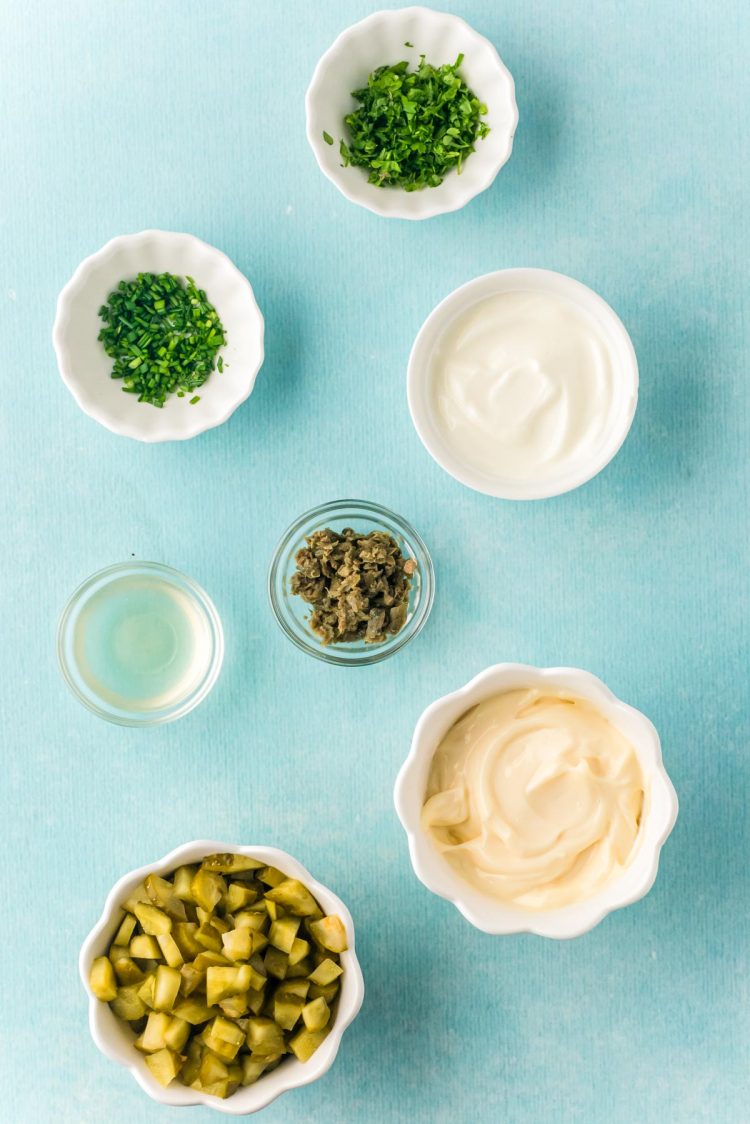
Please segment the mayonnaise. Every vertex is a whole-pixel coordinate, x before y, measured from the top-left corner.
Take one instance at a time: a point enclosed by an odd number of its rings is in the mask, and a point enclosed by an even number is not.
[[[479,890],[509,904],[531,910],[547,910],[586,900],[617,876],[629,863],[638,833],[644,797],[644,779],[634,749],[622,733],[588,702],[560,692],[529,689],[498,694],[474,706],[453,725],[437,748],[430,769],[421,826],[460,875]]]
[[[537,483],[556,478],[589,464],[610,434],[617,411],[614,364],[604,332],[595,320],[568,299],[543,291],[507,291],[479,301],[449,324],[432,354],[430,376],[433,416],[447,446],[466,465],[490,477]]]

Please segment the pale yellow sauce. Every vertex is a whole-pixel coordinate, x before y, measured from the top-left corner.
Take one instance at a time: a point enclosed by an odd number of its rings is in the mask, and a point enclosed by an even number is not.
[[[561,693],[531,689],[501,693],[476,705],[458,720],[439,744],[431,764],[421,825],[457,872],[476,888],[497,899],[532,911],[563,907],[590,898],[625,869],[634,851],[644,802],[644,778],[632,744],[590,702]]]

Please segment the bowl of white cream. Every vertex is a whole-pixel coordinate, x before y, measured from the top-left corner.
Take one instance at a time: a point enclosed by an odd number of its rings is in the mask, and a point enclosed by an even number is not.
[[[421,441],[438,464],[460,482],[480,492],[507,499],[541,499],[565,493],[593,478],[614,457],[628,434],[637,405],[638,365],[632,342],[621,320],[602,298],[575,279],[546,269],[506,269],[476,278],[452,293],[433,310],[418,334],[409,359],[407,385],[410,412]]]
[[[397,778],[394,795],[397,812],[406,832],[414,872],[427,888],[452,902],[474,926],[493,935],[527,932],[558,939],[578,936],[594,927],[607,913],[643,898],[655,881],[661,848],[675,824],[679,803],[662,761],[659,737],[652,723],[640,712],[616,698],[601,681],[586,671],[569,668],[541,668],[505,663],[487,669],[461,689],[434,702],[420,717],[407,758]]]

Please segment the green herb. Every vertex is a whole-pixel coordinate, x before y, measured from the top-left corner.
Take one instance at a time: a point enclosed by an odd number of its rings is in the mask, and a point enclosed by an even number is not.
[[[408,41],[404,41],[404,46],[408,48],[413,48],[414,44]]]
[[[474,150],[475,141],[489,134],[489,126],[480,119],[488,110],[468,88],[458,73],[464,57],[460,53],[454,64],[434,67],[421,56],[416,70],[410,72],[406,61],[377,68],[369,77],[367,86],[352,93],[360,107],[343,119],[349,134],[348,141],[341,139],[340,150],[343,164],[366,168],[369,172],[368,182],[380,186],[397,186],[409,191],[438,186],[448,172],[454,169],[460,174],[463,163]]]
[[[203,385],[213,370],[217,353],[226,343],[225,330],[215,309],[190,277],[184,280],[171,274],[140,273],[134,281],[121,281],[98,312],[105,325],[98,336],[107,354],[115,360],[111,373],[112,379],[123,379],[123,392],[138,395],[138,401],[161,407],[172,392],[181,397]],[[200,400],[198,395],[189,400],[194,403]]]
[[[334,141],[332,136],[328,132],[324,130],[322,134],[325,142],[329,145],[333,145]]]
[[[359,533],[348,527],[339,532],[328,528],[314,532],[306,540],[306,544],[295,556],[296,568],[290,583],[292,593],[299,596],[313,608],[308,622],[324,645],[362,640],[369,644],[380,643],[399,632],[406,622],[411,582],[416,570],[416,561],[404,557],[397,541],[388,533],[380,531]]]
[[[200,401],[200,396],[195,395],[197,396],[193,396],[189,401],[190,406],[191,405],[195,404]]]

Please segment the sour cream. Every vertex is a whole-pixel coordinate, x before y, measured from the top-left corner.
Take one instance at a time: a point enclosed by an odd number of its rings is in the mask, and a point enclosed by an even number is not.
[[[445,735],[431,762],[421,823],[433,843],[462,877],[486,895],[527,910],[548,910],[587,900],[624,871],[634,852],[643,809],[645,786],[640,764],[631,743],[590,702],[562,693],[532,689],[506,692],[483,701],[464,714]]]
[[[565,477],[584,469],[597,459],[611,435],[621,406],[613,357],[606,334],[598,322],[581,307],[556,293],[541,291],[503,291],[476,302],[447,325],[432,354],[429,375],[433,419],[444,443],[461,463],[489,478],[539,483]]]

